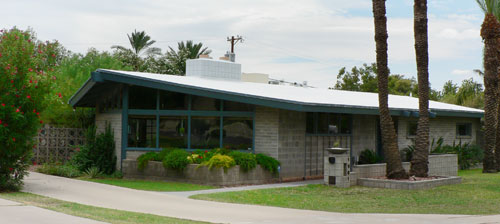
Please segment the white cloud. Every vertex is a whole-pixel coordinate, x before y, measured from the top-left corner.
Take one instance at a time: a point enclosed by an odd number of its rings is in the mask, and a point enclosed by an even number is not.
[[[375,48],[373,28],[373,19],[371,15],[371,0],[343,0],[291,1],[287,0],[217,1],[150,1],[142,0],[102,1],[93,0],[85,1],[68,1],[62,0],[32,1],[18,0],[4,3],[5,8],[24,10],[6,10],[0,15],[0,19],[6,27],[17,25],[22,28],[32,26],[42,39],[57,39],[70,50],[83,53],[90,47],[95,47],[101,50],[110,50],[111,45],[118,44],[128,46],[128,41],[126,35],[135,29],[144,30],[157,41],[156,46],[166,50],[168,46],[175,46],[178,41],[190,39],[200,41],[213,50],[213,57],[219,57],[230,47],[225,40],[226,36],[239,34],[246,38],[245,42],[236,46],[237,60],[242,63],[244,71],[268,73],[277,78],[283,78],[298,81],[308,80],[311,85],[323,87],[333,86],[338,70],[343,66],[349,67],[375,61]],[[442,61],[465,60],[477,63],[469,67],[480,67],[480,59],[473,58],[481,48],[479,33],[480,18],[475,14],[460,14],[456,13],[447,15],[429,15],[429,39],[431,68]],[[388,18],[390,66],[398,67],[398,73],[410,75],[414,75],[415,71],[414,66],[404,68],[398,65],[415,64],[412,14],[407,17]],[[307,63],[275,63],[278,58],[295,57],[311,60]],[[430,1],[429,7],[445,7],[453,2],[448,0]],[[354,9],[367,13],[364,15],[350,15],[349,11]],[[405,5],[412,8],[412,1],[406,0]]]

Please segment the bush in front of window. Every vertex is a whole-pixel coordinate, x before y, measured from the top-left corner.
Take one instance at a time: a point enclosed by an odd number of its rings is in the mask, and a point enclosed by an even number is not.
[[[373,150],[367,149],[366,149],[361,152],[359,157],[358,164],[374,164],[382,162],[382,158],[376,154]]]
[[[274,174],[276,174],[278,173],[278,169],[280,165],[280,162],[272,157],[268,156],[264,154],[257,154],[256,157],[257,164],[261,165],[262,168],[269,171]]]
[[[189,153],[182,149],[178,149],[172,151],[166,155],[162,162],[164,167],[176,170],[181,171],[185,169],[189,163],[188,157]]]
[[[240,166],[240,169],[246,172],[255,168],[257,164],[256,157],[254,154],[241,152],[237,151],[232,151],[234,152],[229,153],[229,156],[233,158],[235,161],[237,163],[235,164]]]
[[[223,168],[225,173],[228,169],[236,165],[236,163],[234,159],[227,155],[217,154],[216,154],[209,160],[200,164],[202,166],[208,166],[210,170],[211,169],[215,167],[218,168]]]
[[[463,143],[459,142],[459,144],[447,145],[441,147],[430,152],[432,153],[439,154],[445,154],[449,153],[453,154],[457,154],[459,168],[462,170],[470,169],[471,167],[476,165],[483,160],[483,149],[477,145],[472,143]]]

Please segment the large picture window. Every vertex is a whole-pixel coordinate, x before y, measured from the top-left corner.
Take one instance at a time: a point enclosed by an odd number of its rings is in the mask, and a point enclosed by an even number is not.
[[[351,134],[352,128],[351,129],[352,117],[349,115],[344,114],[326,113],[317,113],[309,112],[306,116],[306,133],[311,134],[326,135]]]
[[[128,122],[128,147],[154,148],[156,147],[156,117],[138,116],[130,116]]]
[[[223,121],[223,147],[227,149],[238,150],[252,150],[253,126],[253,122],[252,118],[240,118],[226,117]]]
[[[161,117],[159,127],[159,148],[188,148],[187,142],[188,138],[188,117],[177,117],[171,116],[173,117]]]
[[[163,90],[131,86],[128,93],[129,108],[123,108],[128,110],[128,120],[127,146],[131,150],[138,150],[134,148],[160,149],[165,148],[180,148],[192,150],[197,149],[212,149],[222,147],[233,150],[253,150],[254,120],[254,105],[217,99],[203,96],[198,96]]]
[[[192,117],[191,122],[191,148],[196,149],[211,149],[220,147],[220,121],[219,117]]]

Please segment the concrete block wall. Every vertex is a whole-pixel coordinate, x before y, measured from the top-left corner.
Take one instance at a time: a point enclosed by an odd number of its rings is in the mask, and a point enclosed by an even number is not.
[[[456,154],[444,154],[442,155],[429,155],[429,176],[458,176],[458,158]],[[358,178],[368,178],[384,176],[386,175],[386,166],[385,162],[380,164],[354,165],[353,170],[354,175],[351,176],[351,179]],[[410,162],[403,162],[403,168],[408,172],[410,167]]]
[[[110,124],[113,131],[115,142],[115,154],[117,158],[117,169],[121,169],[121,161],[120,163],[121,154],[122,120],[122,114],[121,109],[114,109],[116,110],[107,111],[103,113],[99,113],[96,109],[96,114],[95,121],[96,125],[97,133],[101,133],[105,131],[106,123]]]
[[[353,140],[352,141],[352,148],[354,156],[358,156],[363,150],[368,149],[376,151],[377,147],[377,120],[378,116],[372,115],[353,115],[353,120],[352,135]]]
[[[306,113],[286,110],[279,110],[279,136],[278,155],[278,159],[281,163],[281,168],[280,177],[285,179],[292,178],[300,178],[304,176],[305,155],[304,157],[305,148],[306,118]]]
[[[278,159],[278,151],[279,129],[279,109],[272,108],[266,107],[256,106],[255,111],[255,153],[262,153],[273,157]]]
[[[430,119],[430,142],[434,138],[436,142],[440,137],[443,137],[444,145],[453,145],[453,143],[457,144],[460,142],[464,143],[467,142],[477,142],[477,134],[480,129],[480,122],[479,118],[469,118],[447,117],[438,117]],[[409,123],[413,121],[417,122],[417,118],[399,117],[398,124],[398,144],[400,149],[406,148],[408,145],[412,145],[415,138],[408,135],[408,127]],[[472,135],[469,137],[456,137],[456,125],[459,123],[472,123]]]

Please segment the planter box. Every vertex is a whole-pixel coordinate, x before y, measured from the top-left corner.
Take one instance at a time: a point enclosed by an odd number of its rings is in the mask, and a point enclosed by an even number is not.
[[[461,183],[461,177],[455,176],[450,177],[442,177],[438,179],[429,180],[413,181],[409,181],[391,180],[383,179],[361,178],[358,179],[358,184],[362,186],[369,187],[382,188],[395,189],[414,190],[434,188],[435,187],[445,185],[457,184]]]
[[[255,184],[273,183],[278,181],[277,175],[273,175],[269,171],[262,169],[259,165],[255,168],[247,172],[241,171],[239,166],[232,167],[225,172],[222,168],[214,168],[210,170],[207,166],[202,166],[198,167],[198,164],[189,164],[183,171],[179,171],[165,168],[161,162],[150,161],[143,171],[139,171],[137,168],[137,161],[135,160],[125,159],[127,160],[123,160],[122,171],[125,178],[138,179],[143,179],[169,181],[185,182],[208,185],[221,186],[229,186]]]

